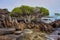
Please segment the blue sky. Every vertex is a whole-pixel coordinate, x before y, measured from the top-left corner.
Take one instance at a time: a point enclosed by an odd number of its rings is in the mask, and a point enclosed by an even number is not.
[[[22,5],[35,6],[41,6],[46,8],[49,9],[51,17],[52,16],[53,16],[55,12],[56,12],[60,13],[60,0],[0,0],[0,8],[6,8],[10,11],[14,8]]]

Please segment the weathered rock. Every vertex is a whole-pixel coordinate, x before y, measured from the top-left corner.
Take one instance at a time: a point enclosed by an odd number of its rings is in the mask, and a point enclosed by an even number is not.
[[[0,36],[0,40],[12,40],[10,37],[6,36]]]
[[[7,34],[13,34],[15,32],[15,28],[7,28],[9,29],[5,28],[0,28],[0,35]]]
[[[37,32],[33,32],[33,31],[29,29],[25,29],[27,30],[24,30],[19,38],[16,39],[19,40],[47,40],[47,38],[45,36],[47,35],[45,33]]]

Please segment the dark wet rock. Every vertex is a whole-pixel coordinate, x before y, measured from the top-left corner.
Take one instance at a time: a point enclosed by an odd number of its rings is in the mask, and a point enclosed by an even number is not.
[[[56,40],[60,40],[60,36],[59,38]]]
[[[57,20],[52,23],[50,24],[54,27],[52,28],[59,28],[60,26],[60,20]]]

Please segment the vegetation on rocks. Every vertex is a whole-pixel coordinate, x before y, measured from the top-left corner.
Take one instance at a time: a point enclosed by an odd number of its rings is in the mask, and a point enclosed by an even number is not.
[[[11,16],[15,16],[13,15],[17,16],[24,15],[29,15],[37,13],[41,13],[45,16],[49,15],[49,10],[43,7],[32,7],[24,5],[20,6],[22,7],[18,7],[14,8],[10,14]],[[15,15],[15,14],[16,14],[17,15]]]
[[[48,24],[40,21],[41,20],[40,18],[44,16],[48,16],[49,14],[49,10],[43,7],[32,7],[24,5],[20,6],[22,7],[17,7],[12,10],[12,12],[10,12],[6,9],[0,9],[0,15],[1,13],[0,18],[0,28],[4,28],[8,29],[11,28],[15,28],[14,32],[13,33],[15,36],[16,31],[21,31],[20,33],[18,32],[19,34],[19,38],[18,36],[17,40],[47,40],[47,39],[46,35],[54,31],[54,28],[56,28],[60,26],[60,20],[55,21]],[[38,19],[39,21],[37,21]],[[4,29],[3,31],[5,31]],[[1,40],[3,40],[2,38]],[[6,30],[6,32],[7,32],[7,31]],[[10,32],[11,32],[11,31],[10,30]],[[7,40],[8,40],[8,39],[7,38]]]

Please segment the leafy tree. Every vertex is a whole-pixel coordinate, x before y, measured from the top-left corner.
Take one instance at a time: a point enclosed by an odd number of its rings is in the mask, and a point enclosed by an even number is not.
[[[13,13],[15,13],[22,14],[22,10],[18,7],[17,7],[13,9],[12,12]]]
[[[55,13],[55,16],[60,16],[60,13]]]
[[[33,14],[33,7],[23,5],[19,8],[22,10],[23,14]]]
[[[37,8],[28,6],[24,5],[20,6],[22,7],[18,7],[14,8],[10,14],[12,16],[16,15],[17,16],[24,15],[28,15],[33,14],[38,12],[43,14],[44,16],[49,15],[49,10],[43,7],[35,7]]]
[[[8,9],[0,9],[1,13],[5,13],[3,14],[8,13],[9,13]]]
[[[9,12],[8,9],[3,9],[4,12]]]
[[[12,18],[14,15],[13,13],[9,13],[9,14]]]
[[[15,7],[17,8],[14,8],[10,14],[10,16],[21,16],[19,15],[23,14],[21,9],[19,7]]]
[[[16,15],[14,14],[19,15],[24,15],[29,14],[33,14],[33,7],[22,5],[23,6],[14,8],[10,14],[12,16]]]
[[[47,8],[41,7],[35,7],[39,10],[37,11],[43,14],[43,16],[48,16],[49,14],[49,10]]]

